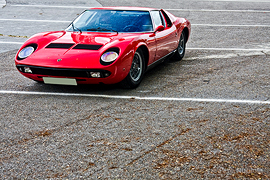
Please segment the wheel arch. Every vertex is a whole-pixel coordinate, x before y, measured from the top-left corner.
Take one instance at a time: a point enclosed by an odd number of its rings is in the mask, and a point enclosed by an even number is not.
[[[186,41],[184,42],[187,42],[189,38],[189,31],[187,27],[186,26],[183,30],[183,31],[185,34],[185,39]]]
[[[141,49],[142,50],[145,62],[145,69],[144,70],[148,69],[147,68],[147,67],[149,60],[149,51],[146,45],[141,45],[136,49]]]

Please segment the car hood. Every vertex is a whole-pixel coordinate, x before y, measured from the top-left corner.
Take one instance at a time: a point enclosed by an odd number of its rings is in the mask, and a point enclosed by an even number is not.
[[[47,67],[64,68],[98,68],[102,66],[100,63],[100,56],[107,50],[112,47],[118,47],[120,51],[119,56],[135,37],[134,34],[118,33],[113,32],[113,33],[84,32],[83,33],[77,32],[69,32],[64,31],[60,32],[54,32],[46,33],[32,37],[26,44],[36,43],[38,46],[37,50],[31,55],[27,59],[21,60],[19,64],[31,65]]]

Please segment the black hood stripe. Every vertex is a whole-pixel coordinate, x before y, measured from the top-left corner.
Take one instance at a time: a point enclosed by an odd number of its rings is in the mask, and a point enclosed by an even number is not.
[[[104,45],[97,45],[83,44],[78,44],[72,49],[79,49],[94,50],[98,50]]]
[[[63,49],[70,49],[71,47],[75,45],[76,44],[68,43],[53,43],[49,44],[46,48],[50,48]],[[92,50],[98,50],[104,45],[99,45],[83,44],[78,44],[74,47],[73,48],[73,49],[77,49]]]
[[[59,49],[57,48],[63,49],[67,49],[71,48],[74,44],[70,43],[53,43],[49,44],[46,48],[56,48]]]

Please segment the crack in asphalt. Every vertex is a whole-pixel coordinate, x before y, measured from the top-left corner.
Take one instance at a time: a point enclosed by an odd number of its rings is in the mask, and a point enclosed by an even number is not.
[[[267,58],[269,56],[269,52],[261,51]]]
[[[165,145],[166,144],[167,144],[173,140],[177,137],[182,135],[186,133],[192,129],[188,128],[184,130],[183,130],[179,133],[176,134],[168,139],[157,145],[151,149],[145,152],[141,155],[134,159],[125,165],[128,166],[129,166],[133,164],[140,159],[154,151],[159,148]]]
[[[4,144],[5,147],[9,146],[8,149],[9,149],[13,146],[20,144],[20,145],[34,140],[38,138],[42,138],[40,140],[43,138],[53,135],[53,133],[60,131],[67,127],[69,127],[73,125],[89,119],[95,116],[97,116],[97,114],[95,113],[97,109],[93,109],[91,113],[86,117],[78,119],[74,121],[70,121],[59,126],[55,128],[49,129],[44,129],[39,131],[27,132],[26,131],[25,136],[26,136],[27,133],[30,137],[23,137],[25,138],[19,139],[21,138],[15,139],[7,139],[1,140],[0,144]],[[0,162],[20,156],[23,152],[19,153],[15,154],[17,155],[11,155],[3,157],[0,158]],[[105,106],[105,107],[98,108],[98,110],[104,110],[108,109],[109,106]],[[99,169],[102,170],[103,168]],[[97,173],[99,171],[98,169]],[[109,123],[111,123],[110,121]]]
[[[93,113],[90,113],[92,114],[86,117],[81,119],[77,119],[76,121],[68,122],[58,127],[51,129],[46,129],[38,131],[30,132],[25,133],[28,134],[32,137],[26,138],[24,138],[20,140],[19,139],[15,139],[11,140],[11,139],[2,140],[0,143],[4,143],[7,146],[13,146],[19,144],[25,143],[31,140],[38,139],[36,138],[42,137],[46,137],[52,135],[54,132],[61,131],[61,129],[71,126],[79,122],[84,121],[91,118],[91,117],[95,115],[93,110]],[[6,158],[1,158],[0,161],[3,159],[8,159]],[[4,141],[9,141],[9,143],[7,142]]]

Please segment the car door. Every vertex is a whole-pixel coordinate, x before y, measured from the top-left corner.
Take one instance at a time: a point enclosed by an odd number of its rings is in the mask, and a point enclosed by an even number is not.
[[[174,25],[168,26],[167,22],[166,21],[162,12],[157,10],[152,10],[154,11],[150,11],[154,26],[154,30],[155,29],[159,26],[162,25],[164,26],[164,30],[155,32],[156,46],[156,56],[155,61],[156,61],[164,57],[170,53],[177,48],[177,41],[178,43],[176,27]]]

